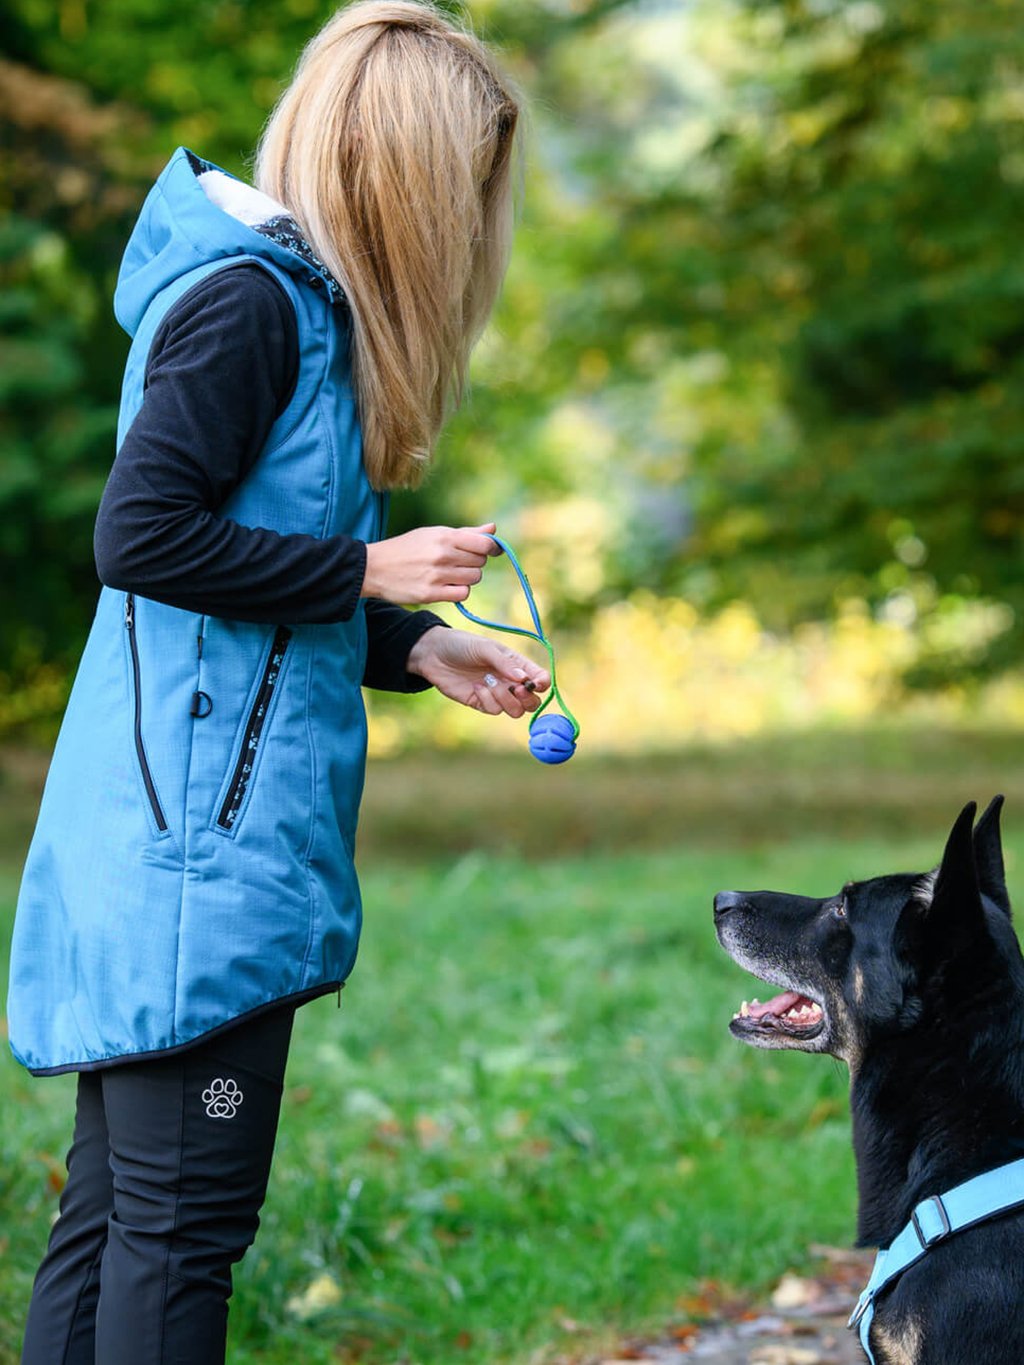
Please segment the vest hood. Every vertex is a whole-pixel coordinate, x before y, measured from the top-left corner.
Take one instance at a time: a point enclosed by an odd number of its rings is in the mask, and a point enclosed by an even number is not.
[[[114,297],[114,312],[122,328],[133,337],[152,300],[176,279],[201,264],[238,255],[264,257],[336,302],[345,301],[342,287],[313,250],[285,206],[184,147],[179,146],[147,196],[125,249]]]

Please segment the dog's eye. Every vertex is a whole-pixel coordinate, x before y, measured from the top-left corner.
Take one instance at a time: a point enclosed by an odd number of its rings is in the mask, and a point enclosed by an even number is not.
[[[847,916],[847,911],[845,899],[840,899],[833,907],[833,912],[836,917],[840,919],[845,919]]]

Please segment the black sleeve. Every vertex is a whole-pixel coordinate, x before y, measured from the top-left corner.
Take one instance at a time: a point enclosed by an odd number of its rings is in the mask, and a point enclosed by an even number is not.
[[[276,418],[285,410],[294,390],[299,364],[298,333],[292,304],[276,280],[255,263],[245,263],[214,272],[176,303],[158,329],[149,355],[143,403],[118,453],[102,499],[95,530],[95,556],[100,579],[105,584],[192,611],[254,622],[322,623],[349,619],[357,606],[365,572],[366,544],[348,536],[283,535],[218,517],[215,512],[250,471]],[[404,669],[411,646],[429,627],[446,624],[430,612],[410,612],[379,599],[366,601],[368,637],[365,685],[404,693],[425,690],[430,684]]]
[[[286,408],[297,378],[299,354],[297,327],[291,301],[270,274],[251,262],[218,270],[190,290],[170,310],[154,338],[148,362],[143,402],[120,448],[101,500],[94,540],[97,570],[102,583],[189,610],[245,621],[315,623],[347,620],[356,608],[365,571],[365,543],[348,536],[282,535],[265,528],[249,528],[215,513],[252,467],[276,418]]]
[[[363,681],[365,686],[379,690],[409,693],[427,690],[432,685],[421,676],[407,672],[405,664],[411,649],[421,635],[434,626],[447,626],[446,622],[430,611],[411,611],[379,599],[368,599],[366,603],[366,617],[368,636],[368,652]]]

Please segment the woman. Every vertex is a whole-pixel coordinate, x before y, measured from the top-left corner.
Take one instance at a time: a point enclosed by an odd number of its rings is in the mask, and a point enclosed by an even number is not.
[[[355,959],[361,913],[352,857],[366,746],[361,684],[410,692],[432,685],[459,703],[520,717],[550,683],[545,671],[503,647],[394,604],[463,600],[480,578],[495,527],[429,528],[384,540],[387,490],[420,478],[502,281],[510,233],[510,168],[518,105],[485,48],[431,6],[370,0],[340,11],[311,42],[262,136],[253,188],[179,148],[147,198],[122,260],[114,310],[132,339],[122,391],[118,452],[96,522],[96,563],[104,586],[58,740],[18,902],[8,1015],[13,1051],[35,1074],[80,1073],[67,1186],[30,1304],[23,1359],[29,1365],[140,1365],[223,1361],[232,1266],[254,1239],[269,1172],[293,1012],[300,1003],[342,987]]]

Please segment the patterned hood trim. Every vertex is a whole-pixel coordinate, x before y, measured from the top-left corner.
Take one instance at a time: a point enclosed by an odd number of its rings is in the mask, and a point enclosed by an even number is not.
[[[345,294],[341,285],[311,246],[295,219],[281,203],[188,151],[189,163],[200,185],[212,203],[268,239],[297,257],[324,281],[328,295],[333,303],[345,302]]]

